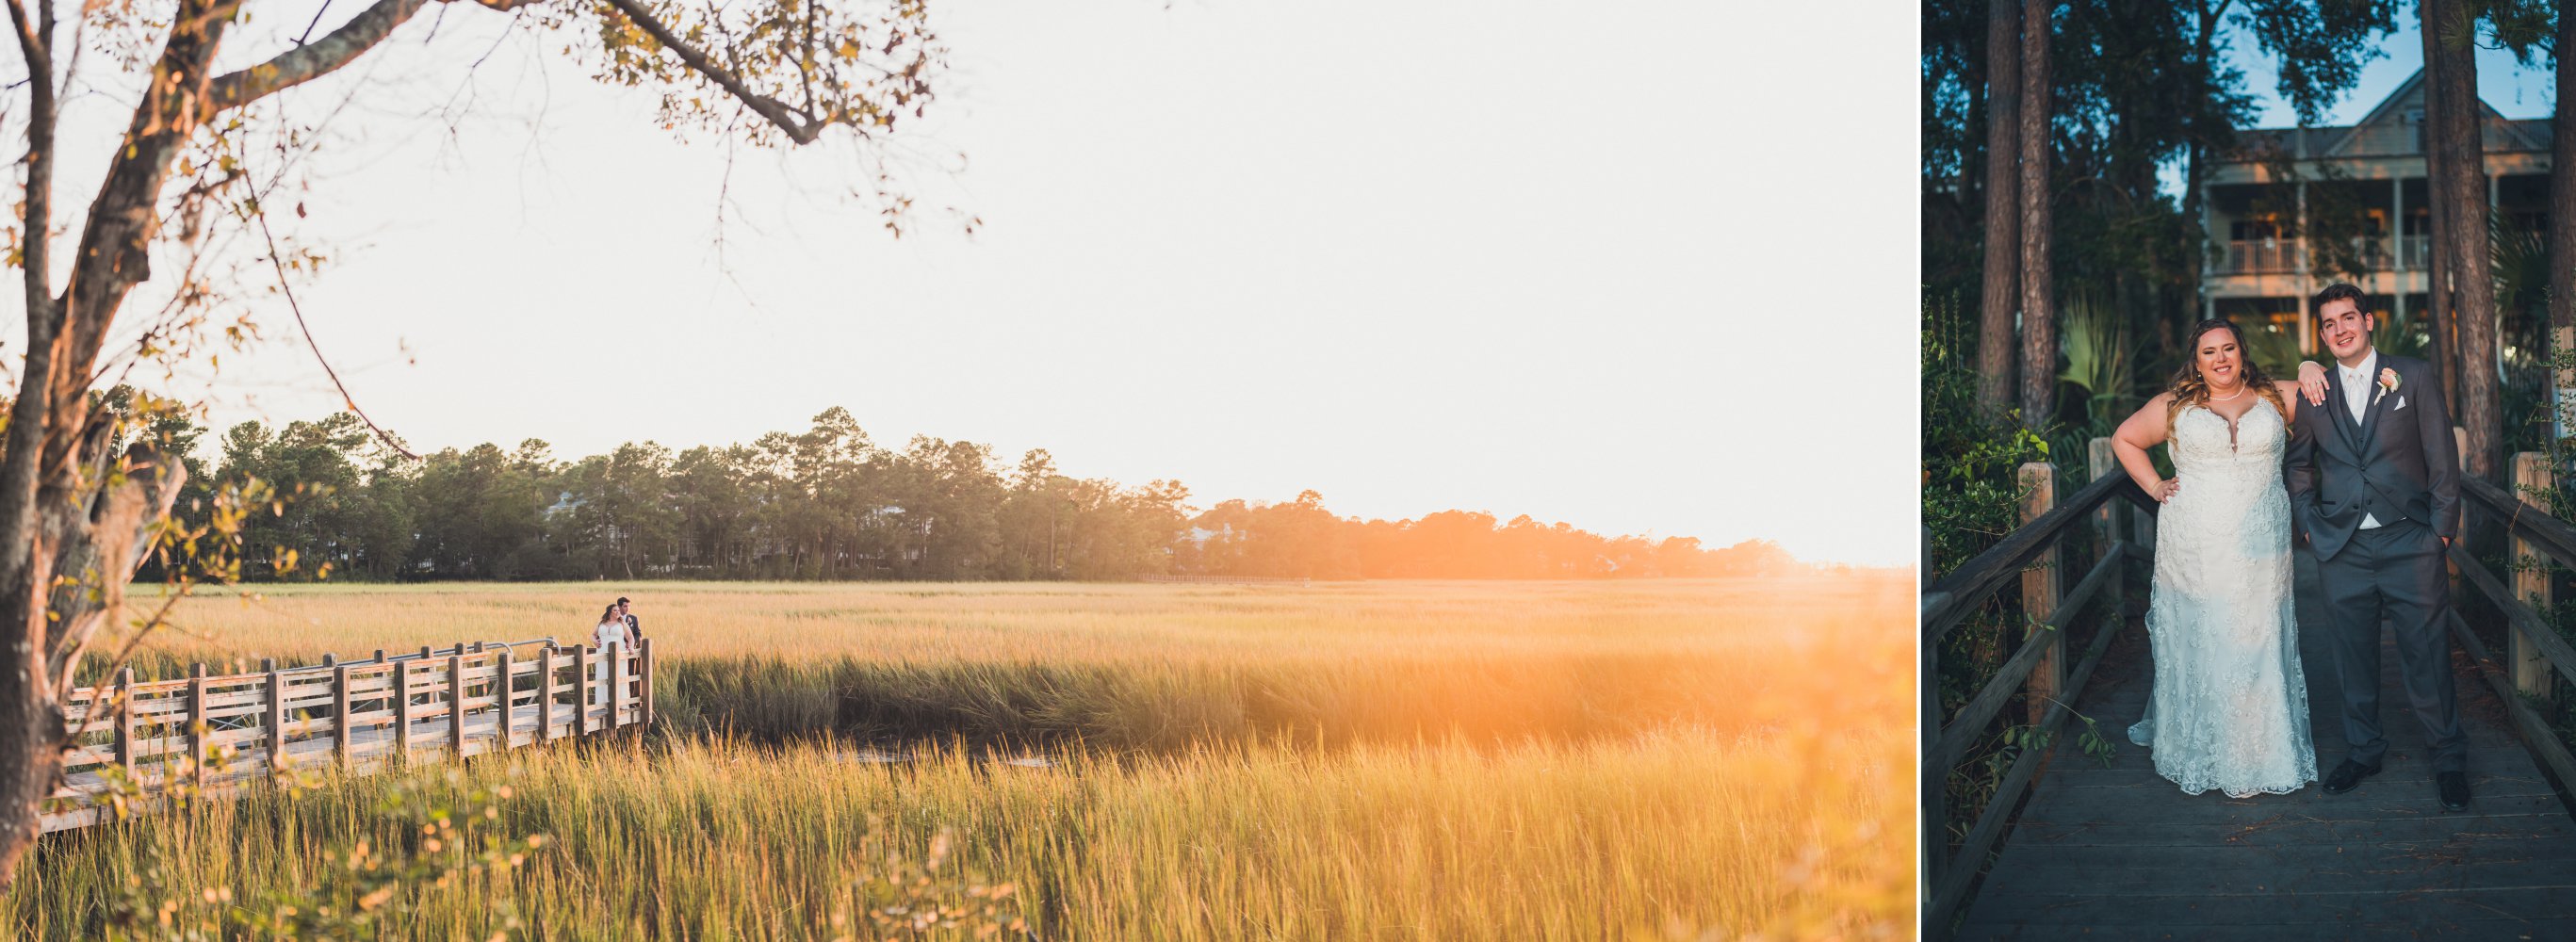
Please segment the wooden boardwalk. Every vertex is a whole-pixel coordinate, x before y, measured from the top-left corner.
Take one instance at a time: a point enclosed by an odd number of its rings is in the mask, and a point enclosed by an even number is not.
[[[116,684],[76,690],[67,712],[75,726],[86,727],[66,761],[66,785],[56,791],[42,818],[45,832],[86,826],[161,805],[176,792],[213,796],[300,770],[344,769],[354,775],[539,745],[650,724],[654,719],[652,650],[648,638],[639,648],[602,651],[542,643],[465,645],[391,658],[225,676],[197,676],[182,680],[134,682],[128,670]]]
[[[2109,769],[2076,751],[2071,723],[1971,905],[1957,939],[2352,939],[2365,938],[2576,939],[2576,825],[2525,746],[2514,737],[2504,705],[2464,657],[2454,655],[2462,720],[2470,735],[2468,768],[2475,795],[2469,811],[2445,812],[2436,799],[2422,733],[2398,689],[2393,649],[2383,645],[2383,726],[2392,744],[2383,771],[2348,794],[2328,795],[2315,785],[2290,795],[2232,799],[2216,791],[2193,797],[2154,773],[2147,750],[2128,743],[2124,729],[2144,711],[2151,674],[2143,631],[2123,631],[2076,705],[2120,745]],[[2337,674],[2324,648],[2313,561],[2303,547],[2297,554],[2298,617],[2321,775],[2343,754]]]

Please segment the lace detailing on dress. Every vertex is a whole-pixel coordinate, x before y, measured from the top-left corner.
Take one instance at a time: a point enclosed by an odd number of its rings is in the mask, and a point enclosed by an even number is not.
[[[2169,445],[2181,491],[2158,513],[2152,592],[2147,618],[2155,674],[2148,712],[2129,732],[2133,741],[2151,748],[2155,768],[2191,794],[2217,788],[2234,797],[2295,791],[2318,778],[2293,608],[2290,515],[2280,467],[2287,432],[2279,412],[2259,403],[2230,428],[2225,418],[2203,407],[2189,407],[2177,417]]]

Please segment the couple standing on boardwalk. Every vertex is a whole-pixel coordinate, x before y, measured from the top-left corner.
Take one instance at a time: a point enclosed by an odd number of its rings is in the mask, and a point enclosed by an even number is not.
[[[2330,650],[2341,682],[2345,758],[2323,778],[2323,791],[2342,794],[2381,769],[2387,747],[2379,722],[2381,621],[2394,630],[2402,689],[2430,744],[2435,790],[2448,811],[2467,808],[2466,737],[2458,718],[2444,617],[2448,608],[2445,550],[2461,526],[2458,469],[2449,415],[2429,364],[2375,351],[2360,289],[2338,282],[2315,295],[2313,307],[2335,368],[2302,362],[2299,382],[2270,381],[2248,357],[2241,330],[2222,319],[2194,327],[2192,357],[2163,392],[2121,425],[2113,446],[2130,477],[2160,502],[2148,627],[2155,678],[2146,715],[2130,730],[2132,740],[2151,749],[2156,770],[2194,795],[2215,787],[2233,797],[2293,792],[2318,779],[2292,597],[2293,533],[2312,546],[2325,599]],[[2160,479],[2145,449],[2168,442],[2176,477]]]
[[[608,656],[633,650],[642,638],[639,619],[631,612],[630,599],[620,596],[616,601],[606,607],[594,629],[592,638],[595,647]],[[602,700],[606,702],[610,694],[608,664],[601,663],[598,676]],[[620,648],[624,651],[611,652],[611,648]]]

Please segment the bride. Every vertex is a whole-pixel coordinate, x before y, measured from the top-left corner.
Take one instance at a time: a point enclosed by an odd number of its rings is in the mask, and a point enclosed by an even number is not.
[[[2156,771],[2193,795],[2215,788],[2233,797],[2294,792],[2318,778],[2292,600],[2291,516],[2281,468],[2299,383],[2270,380],[2249,360],[2241,331],[2226,320],[2209,320],[2194,327],[2193,360],[2176,373],[2170,390],[2157,396],[2119,426],[2112,447],[2132,480],[2164,505],[2158,517],[2151,598],[2146,618],[2155,672],[2147,715],[2130,730],[2132,741],[2150,748]],[[2146,449],[2167,443],[2177,477],[2161,481]]]

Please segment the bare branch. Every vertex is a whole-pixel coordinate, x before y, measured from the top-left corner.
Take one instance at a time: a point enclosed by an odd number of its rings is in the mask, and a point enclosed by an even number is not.
[[[638,0],[606,0],[607,4],[624,15],[691,69],[721,87],[757,114],[779,128],[796,144],[810,143],[832,122],[815,120],[808,116],[801,116],[781,102],[753,91],[733,72],[716,64],[702,51],[687,43],[645,9]]]
[[[265,62],[215,78],[209,93],[210,113],[231,109],[284,89],[316,79],[344,67],[377,44],[424,6],[428,0],[380,0],[318,41],[296,47]]]
[[[283,262],[266,221],[266,212],[264,207],[253,212],[269,251],[268,254],[278,276],[280,288],[308,344],[343,398],[345,405],[388,447],[408,459],[419,458],[363,412],[318,347],[292,292]]]

